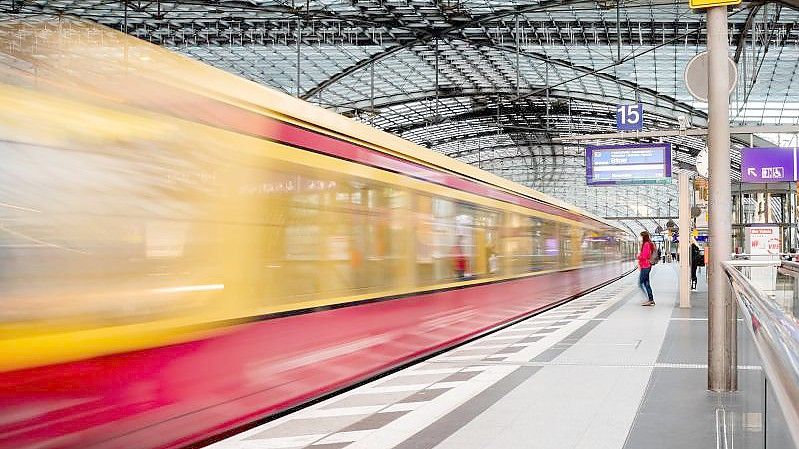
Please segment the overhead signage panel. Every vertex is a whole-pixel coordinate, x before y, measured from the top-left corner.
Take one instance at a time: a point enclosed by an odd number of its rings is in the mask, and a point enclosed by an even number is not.
[[[760,148],[744,147],[741,152],[741,176],[743,182],[750,183],[784,182],[797,180],[797,152],[796,148],[785,148],[781,147],[765,148]]]
[[[694,9],[701,8],[708,8],[716,6],[735,5],[740,4],[743,0],[689,0],[689,7]]]
[[[645,184],[666,184],[671,183],[672,170],[671,147],[670,143],[653,143],[651,144],[592,146],[586,146],[586,181],[588,185]]]
[[[628,105],[617,105],[617,115],[616,113],[617,129],[620,131],[641,131],[643,128],[643,106],[640,102],[636,104]]]

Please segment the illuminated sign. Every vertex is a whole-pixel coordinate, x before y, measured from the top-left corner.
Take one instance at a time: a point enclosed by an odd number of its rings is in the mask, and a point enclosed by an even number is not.
[[[785,148],[776,147],[768,148],[756,148],[746,147],[741,149],[741,174],[743,182],[752,183],[761,183],[791,181],[797,181],[797,148]]]
[[[651,144],[592,146],[586,146],[586,181],[588,185],[646,184],[667,184],[671,183],[672,170],[671,147],[670,143],[653,143]]]

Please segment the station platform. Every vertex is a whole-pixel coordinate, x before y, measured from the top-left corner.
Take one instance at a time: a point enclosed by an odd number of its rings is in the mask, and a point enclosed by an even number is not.
[[[719,412],[732,404],[728,397],[706,391],[707,324],[706,285],[702,275],[690,309],[678,309],[678,264],[658,264],[651,275],[657,306],[641,307],[643,296],[637,286],[637,272],[573,301],[402,370],[209,446],[214,449],[283,449],[304,448],[327,449],[398,449],[621,448],[728,447],[719,439],[732,438],[732,432],[719,432]]]

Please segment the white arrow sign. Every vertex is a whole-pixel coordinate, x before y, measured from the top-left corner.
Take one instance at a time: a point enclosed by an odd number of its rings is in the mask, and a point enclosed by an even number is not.
[[[755,177],[757,176],[757,172],[756,169],[750,167],[750,168],[747,169],[747,172],[749,176],[753,176]]]

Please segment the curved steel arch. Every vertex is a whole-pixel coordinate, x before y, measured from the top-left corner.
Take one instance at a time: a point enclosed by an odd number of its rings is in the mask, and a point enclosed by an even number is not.
[[[438,99],[480,97],[496,97],[500,95],[516,95],[516,90],[468,88],[448,89],[436,95],[434,90],[421,90],[391,97],[388,101],[374,103],[375,108],[389,107]],[[432,124],[433,125],[444,123],[478,119],[486,117],[496,117],[496,108],[492,108],[487,105],[470,109],[466,112],[449,116],[443,118],[443,122]],[[388,126],[383,129],[389,132],[403,133],[425,128],[431,126],[429,122],[423,120],[411,122],[400,126]],[[647,113],[661,119],[654,122],[676,125],[678,119],[668,116],[668,109],[653,103],[642,102],[646,105],[654,106],[657,111]],[[580,100],[599,105],[615,108],[615,104],[607,101],[607,96],[587,92]],[[568,92],[559,90],[550,94],[550,98],[568,100],[573,98]],[[737,135],[732,135],[731,139],[734,144],[745,146],[749,145],[749,140]],[[537,132],[547,133],[547,129],[537,129],[533,128],[525,129],[518,128],[519,134]],[[774,144],[755,135],[754,140],[757,146],[768,146]],[[349,103],[346,107],[352,108],[348,113],[361,108],[359,103]],[[513,109],[509,107],[507,112],[500,111],[500,117],[511,115]],[[692,157],[696,156],[701,148],[689,153]],[[517,129],[512,126],[504,126],[503,129]],[[550,134],[561,130],[549,130]],[[555,118],[561,114],[550,114]],[[502,134],[511,134],[507,130]],[[704,120],[707,114],[702,113]],[[483,135],[490,135],[489,131]],[[358,100],[366,102],[371,100]],[[467,136],[471,134],[461,134]]]
[[[519,14],[544,11],[556,7],[585,3],[590,5],[594,1],[584,0],[567,0],[562,2],[554,1],[547,2],[543,5],[539,4],[526,6],[484,15],[465,23],[449,27],[438,32],[423,36],[404,43],[396,45],[360,61],[323,81],[307,91],[300,98],[308,100],[331,85],[366,67],[400,51],[411,48],[416,45],[426,44],[435,39],[449,38],[452,33],[490,21]],[[469,37],[460,37],[465,41],[469,41]]]
[[[375,97],[374,104],[375,109],[397,106],[411,103],[447,99],[452,98],[495,97],[502,96],[513,97],[518,94],[514,88],[500,89],[468,88],[451,88],[439,90],[437,95],[435,89],[419,90],[387,97]],[[666,119],[674,124],[678,121],[669,114],[674,110],[660,104],[647,101],[640,101],[645,105],[654,106],[655,111],[648,110],[644,112]],[[610,98],[621,99],[615,96],[602,95],[594,93],[581,93],[581,100],[614,108],[617,104],[606,101]],[[371,107],[372,99],[366,98],[338,105],[336,107],[351,108],[342,114],[351,114],[355,111],[365,110]],[[569,100],[575,98],[566,90],[554,89],[549,92],[549,99]],[[706,113],[697,110],[697,117],[706,120]],[[528,98],[545,99],[547,95],[541,94],[537,96],[526,97]],[[524,89],[519,92],[523,94],[529,89]]]
[[[674,98],[638,84],[631,81],[623,80],[613,75],[600,72],[593,68],[575,64],[569,61],[534,52],[520,51],[518,54],[556,66],[567,68],[587,75],[596,77],[636,91],[642,92],[656,100],[661,100],[672,106],[674,110],[681,110],[697,118],[707,120],[706,113]],[[307,91],[301,98],[308,100],[326,88],[364,68],[387,57],[420,44],[425,44],[437,36],[425,36],[406,43],[395,46],[364,59],[323,81]],[[498,49],[504,51],[515,51],[517,50],[506,46],[479,44],[483,47]],[[545,91],[549,88],[545,86],[538,89]],[[445,35],[450,32],[445,30],[441,35]],[[462,27],[453,27],[453,31],[457,29]],[[461,38],[467,42],[469,38]]]

